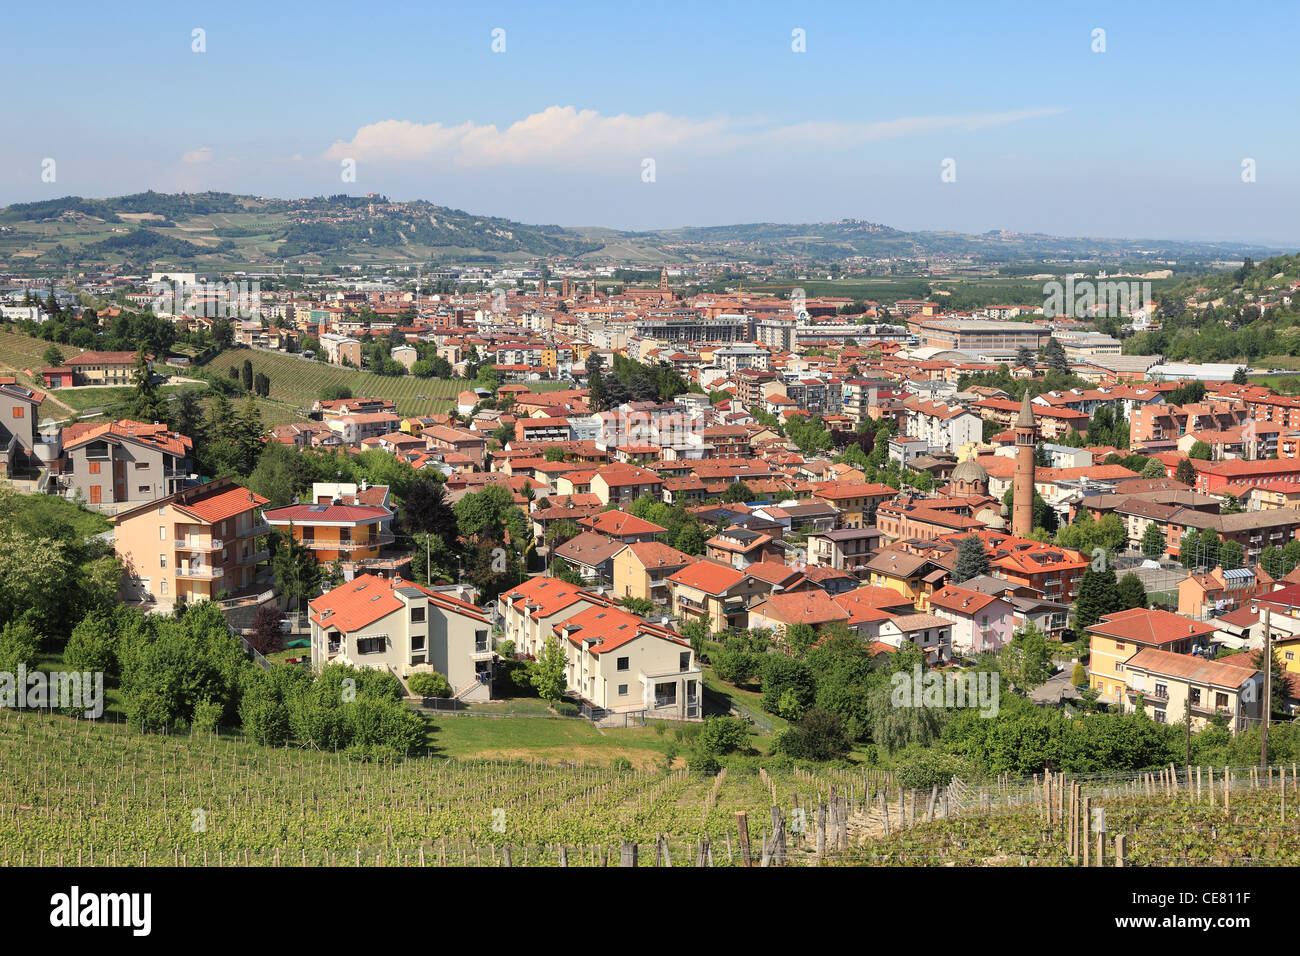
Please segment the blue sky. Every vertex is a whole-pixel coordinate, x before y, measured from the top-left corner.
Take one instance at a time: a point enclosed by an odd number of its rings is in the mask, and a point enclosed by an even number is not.
[[[214,189],[282,196],[378,192],[528,221],[627,228],[860,217],[907,229],[1038,231],[1062,235],[1245,240],[1300,246],[1300,82],[1294,63],[1300,4],[1124,3],[996,3],[301,4],[225,3],[15,6],[5,13],[9,43],[0,70],[11,95],[0,150],[0,204],[66,195],[105,196],[140,190]],[[57,182],[41,182],[41,160],[56,159]],[[1255,160],[1256,182],[1242,183],[1242,161]],[[941,182],[943,160],[955,160],[956,182]],[[206,52],[192,52],[194,28],[205,30]],[[1095,28],[1105,29],[1105,53],[1092,52]],[[791,51],[796,28],[806,35],[806,53]],[[495,28],[504,29],[505,52],[492,52]],[[355,162],[356,182],[340,179],[346,160]],[[644,160],[654,160],[654,182],[643,182]]]

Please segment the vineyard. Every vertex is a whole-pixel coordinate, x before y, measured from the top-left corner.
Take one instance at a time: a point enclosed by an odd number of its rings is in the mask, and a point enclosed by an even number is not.
[[[563,851],[567,865],[613,865],[629,842],[641,846],[640,865],[651,865],[660,854],[672,865],[694,865],[700,855],[717,866],[739,865],[749,849],[737,826],[737,810],[752,820],[754,863],[758,863],[772,806],[813,806],[838,786],[841,793],[863,795],[865,775],[851,771],[729,772],[716,777],[676,771],[558,766],[505,761],[414,759],[392,765],[355,762],[335,753],[262,747],[225,737],[142,736],[115,724],[98,725],[57,716],[0,711],[0,760],[8,770],[0,784],[0,865],[64,864],[95,865],[420,865],[555,865]],[[811,838],[790,837],[791,860]]]
[[[218,354],[207,363],[206,369],[223,376],[231,365],[241,367],[245,360],[251,361],[254,373],[265,373],[270,379],[270,399],[298,409],[309,409],[326,387],[343,386],[351,390],[352,396],[390,399],[396,402],[399,415],[408,416],[445,412],[454,405],[456,396],[470,384],[462,380],[423,379],[410,376],[390,377],[333,365],[295,355],[276,353],[253,349],[232,349]]]
[[[890,818],[882,833],[853,847],[834,862],[845,865],[923,866],[1237,866],[1293,865],[1300,860],[1300,783],[1295,765],[1268,767],[1172,767],[1148,773],[1102,774],[1076,779],[1052,775],[971,789],[956,781],[944,791],[934,788],[944,812],[935,814],[922,793],[919,812],[913,795],[911,820],[903,793],[893,801],[880,797],[881,808]],[[959,805],[950,815],[949,797]]]

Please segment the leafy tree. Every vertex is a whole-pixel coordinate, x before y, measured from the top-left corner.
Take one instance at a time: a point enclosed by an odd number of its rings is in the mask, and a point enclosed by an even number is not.
[[[786,644],[797,658],[803,658],[816,642],[817,634],[812,625],[804,622],[789,624],[784,630],[784,640]]]
[[[418,533],[436,535],[447,547],[454,547],[459,530],[458,519],[447,499],[445,483],[422,474],[414,479],[406,493],[402,511],[404,523],[409,530]]]
[[[42,359],[46,366],[53,368],[62,366],[63,362],[63,357],[62,352],[57,345],[51,344],[45,350],[42,356]]]
[[[827,761],[843,757],[850,750],[851,742],[844,730],[843,723],[838,714],[815,707],[806,712],[802,719],[779,735],[774,744],[776,750],[794,759],[821,761]]]
[[[716,756],[723,756],[746,748],[748,744],[748,731],[745,723],[742,719],[725,716],[710,716],[705,718],[698,735],[695,745],[698,751]]]
[[[541,652],[529,670],[530,682],[542,699],[553,705],[561,699],[567,686],[567,661],[565,653],[557,638],[552,636],[547,638]]]
[[[1072,669],[1071,676],[1071,684],[1077,688],[1086,687],[1088,680],[1086,668],[1082,662],[1076,661]]]
[[[1147,526],[1143,534],[1141,548],[1144,555],[1150,558],[1157,558],[1163,555],[1166,549],[1166,541],[1165,536],[1159,525],[1151,521]]]
[[[1050,368],[1063,374],[1069,374],[1070,370],[1069,360],[1062,345],[1054,338],[1049,338],[1044,350],[1043,358],[1046,365]]]
[[[1225,571],[1243,567],[1245,560],[1244,549],[1238,542],[1229,539],[1223,541],[1219,548],[1218,563]]]
[[[720,498],[723,502],[730,503],[741,503],[755,498],[754,494],[748,486],[743,482],[733,482],[725,488]]]
[[[1189,458],[1199,460],[1209,461],[1212,456],[1212,451],[1209,445],[1205,442],[1201,440],[1197,440],[1192,445],[1188,453]]]
[[[1018,631],[1007,645],[1003,647],[999,655],[998,664],[1001,674],[1010,682],[1012,689],[1029,690],[1045,682],[1052,673],[1052,652],[1047,636],[1040,628],[1031,624]]]
[[[1159,459],[1151,458],[1141,470],[1140,476],[1145,479],[1158,479],[1167,477],[1167,471],[1165,466]]]
[[[255,650],[264,655],[280,650],[283,645],[282,634],[280,628],[280,613],[274,604],[265,604],[260,606],[254,616],[248,641]]]
[[[1184,458],[1180,461],[1175,471],[1174,480],[1180,483],[1193,487],[1196,485],[1196,472],[1189,459]]]

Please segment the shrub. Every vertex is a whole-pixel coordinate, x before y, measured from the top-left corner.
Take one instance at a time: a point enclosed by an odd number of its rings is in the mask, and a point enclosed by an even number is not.
[[[624,757],[617,757],[611,763],[612,769],[618,772],[630,772],[632,769],[631,761]]]
[[[688,757],[687,762],[689,770],[706,774],[717,774],[721,767],[715,755],[697,748]]]
[[[581,712],[580,706],[569,701],[558,701],[553,706],[556,713],[562,716],[578,716]]]
[[[214,733],[218,730],[223,710],[222,706],[209,700],[205,699],[196,703],[191,727],[194,732],[202,734],[209,734]]]
[[[748,740],[746,723],[738,718],[717,716],[712,716],[705,719],[698,736],[697,750],[702,753],[708,753],[718,757],[746,748]]]
[[[413,695],[425,698],[449,698],[453,692],[446,677],[439,672],[422,672],[412,675],[407,682],[407,686]]]
[[[817,761],[825,761],[841,757],[848,752],[850,744],[839,716],[829,711],[814,708],[809,710],[803,719],[778,735],[775,741],[775,749],[793,758]]]

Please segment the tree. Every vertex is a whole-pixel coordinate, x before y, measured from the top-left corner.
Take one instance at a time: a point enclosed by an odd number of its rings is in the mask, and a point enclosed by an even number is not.
[[[127,416],[145,422],[163,421],[167,419],[168,403],[166,398],[161,395],[153,381],[153,374],[143,345],[137,351],[134,375],[134,392],[125,409]]]
[[[786,644],[797,658],[802,658],[815,643],[817,638],[816,632],[812,625],[805,622],[797,622],[786,626],[784,633],[784,640]]]
[[[403,518],[408,530],[418,533],[435,535],[448,547],[454,547],[459,530],[456,514],[447,500],[445,483],[422,474],[417,476],[408,489],[402,510]]]
[[[407,686],[413,695],[425,698],[449,698],[453,692],[446,677],[439,672],[421,672],[412,675],[407,681]]]
[[[567,661],[565,653],[557,638],[550,636],[546,640],[542,650],[529,670],[529,680],[542,699],[553,705],[561,699],[567,686],[566,674],[567,670]]]
[[[1218,564],[1226,571],[1243,567],[1245,562],[1244,548],[1238,542],[1229,539],[1223,541],[1219,547]]]
[[[729,484],[720,497],[723,502],[730,503],[741,503],[754,498],[754,494],[748,486],[743,482],[738,481]]]
[[[1199,460],[1206,461],[1211,460],[1212,455],[1212,451],[1209,445],[1205,442],[1201,440],[1197,440],[1192,445],[1188,453],[1189,458]]]
[[[1196,483],[1196,472],[1189,459],[1184,458],[1179,463],[1175,472],[1174,480],[1180,483],[1194,487]]]
[[[1049,338],[1044,349],[1044,362],[1052,369],[1063,374],[1070,374],[1070,365],[1063,346],[1054,338]]]
[[[952,583],[960,584],[973,578],[989,573],[989,564],[983,542],[978,535],[970,534],[959,539],[955,568],[950,578]]]
[[[1082,662],[1077,661],[1074,665],[1071,672],[1071,684],[1077,688],[1081,688],[1086,686],[1088,682],[1087,671]]]
[[[248,638],[249,644],[259,653],[265,655],[281,649],[283,642],[280,626],[280,613],[274,604],[264,604],[259,607],[252,622],[251,633]]]
[[[246,392],[252,392],[254,385],[254,373],[252,363],[250,359],[244,359],[241,370],[241,380],[243,387]]]
[[[1141,471],[1140,476],[1145,479],[1157,479],[1167,477],[1167,471],[1165,466],[1159,459],[1151,458]]]
[[[300,607],[302,600],[316,596],[320,589],[321,569],[312,551],[294,540],[291,529],[285,532],[274,531],[268,536],[271,546],[271,568],[277,587],[286,599],[293,598],[295,610]]]
[[[1278,652],[1274,648],[1271,663],[1272,672],[1271,677],[1270,714],[1286,714],[1287,683],[1285,665],[1278,656]],[[1262,647],[1252,652],[1250,658],[1255,667],[1261,671],[1265,669],[1265,651]],[[1263,691],[1263,683],[1261,679],[1260,691]],[[1254,749],[1258,752],[1258,745]]]
[[[1013,689],[1029,690],[1045,682],[1052,672],[1052,653],[1047,637],[1041,629],[1031,624],[1019,631],[1000,653],[998,663],[1000,672],[1011,684]]]
[[[63,356],[61,351],[57,345],[51,344],[45,350],[43,354],[42,359],[47,367],[60,367],[63,363]]]
[[[1027,346],[1022,345],[1017,349],[1015,362],[1017,367],[1033,368],[1035,364],[1035,359],[1033,351]]]
[[[1081,633],[1107,615],[1121,610],[1121,599],[1117,581],[1113,570],[1107,566],[1104,570],[1095,570],[1091,567],[1085,571],[1076,595],[1075,606],[1075,630]]]
[[[1245,366],[1238,366],[1234,371],[1232,378],[1233,384],[1240,385],[1248,385],[1247,370]]]
[[[324,401],[334,401],[347,399],[351,399],[353,396],[351,389],[347,385],[339,384],[328,385],[323,387],[318,394],[319,400]]]
[[[1153,521],[1148,524],[1143,534],[1141,545],[1142,553],[1148,558],[1157,558],[1165,554],[1166,542],[1165,536],[1159,525]]]
[[[837,759],[847,754],[851,744],[838,714],[815,707],[806,712],[802,719],[779,735],[774,743],[775,749],[795,759],[821,761]]]
[[[1146,608],[1148,604],[1147,592],[1140,578],[1134,572],[1128,572],[1118,583],[1120,610],[1125,610],[1135,608]]]

